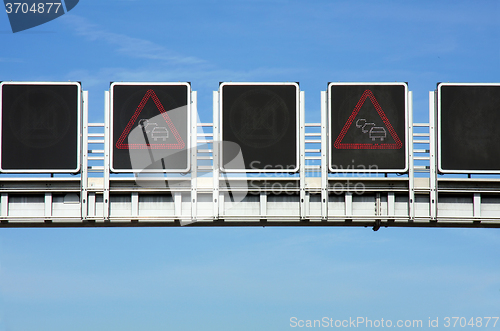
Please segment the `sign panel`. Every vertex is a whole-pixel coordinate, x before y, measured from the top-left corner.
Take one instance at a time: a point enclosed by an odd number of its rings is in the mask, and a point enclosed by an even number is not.
[[[295,83],[222,83],[220,87],[221,131],[221,138],[223,142],[230,142],[235,144],[222,144],[221,155],[221,170],[229,172],[243,171],[242,169],[234,166],[231,162],[234,158],[236,152],[231,146],[239,145],[244,159],[244,172],[298,172],[299,136],[299,85]]]
[[[81,84],[77,82],[1,82],[0,87],[0,111],[1,115],[0,136],[1,143],[0,168],[1,172],[24,173],[77,173],[80,169]]]
[[[440,83],[437,90],[438,100],[438,168],[440,172],[447,173],[500,173],[500,131],[498,127],[500,120],[500,84],[488,84]]]
[[[406,172],[408,167],[407,125],[408,121],[407,94],[407,83],[329,83],[328,88],[328,106],[330,137],[330,147],[329,170],[333,172]]]
[[[115,172],[186,172],[190,170],[189,155],[189,128],[191,109],[191,88],[189,83],[111,83],[111,135],[112,139],[111,170]]]

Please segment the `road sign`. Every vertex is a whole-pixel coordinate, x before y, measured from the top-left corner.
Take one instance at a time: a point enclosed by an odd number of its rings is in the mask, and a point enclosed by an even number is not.
[[[1,142],[0,167],[1,172],[24,173],[77,173],[80,168],[81,84],[77,82],[1,82],[0,87],[0,110],[1,114],[0,137]]]
[[[491,84],[481,83],[468,84],[462,83],[440,83],[437,88],[438,102],[438,168],[440,172],[447,173],[500,173],[500,132],[499,128],[500,118],[500,83]]]
[[[191,109],[191,88],[189,83],[120,83],[111,83],[111,133],[112,139],[111,170],[117,172],[185,172],[190,170],[189,155],[189,128]]]
[[[329,169],[333,172],[406,172],[408,168],[407,119],[407,83],[329,83],[328,88],[328,106],[330,137],[330,148]]]
[[[222,142],[231,142],[239,145],[244,159],[245,172],[298,172],[299,136],[299,97],[300,93],[298,83],[223,83],[220,86],[221,136]],[[235,144],[223,144],[221,155],[221,170],[229,172],[242,171],[231,165],[235,152],[229,147]]]

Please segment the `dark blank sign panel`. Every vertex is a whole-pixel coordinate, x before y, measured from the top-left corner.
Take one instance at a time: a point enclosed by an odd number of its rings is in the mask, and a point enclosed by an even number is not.
[[[244,160],[244,168],[246,172],[294,172],[298,170],[298,161],[299,87],[297,83],[221,83],[220,88],[221,125],[222,139],[221,157],[222,161],[221,169],[228,172],[242,170],[235,168],[231,162],[235,157],[236,152],[240,150]],[[239,150],[235,152],[234,147],[239,145]]]
[[[328,88],[328,104],[330,135],[330,146],[329,171],[334,172],[406,172],[408,168],[407,125],[408,118],[407,97],[408,91],[406,83],[329,83]]]
[[[81,84],[77,82],[4,82],[0,84],[1,130],[1,172],[52,173],[60,172],[77,173],[80,168],[80,124],[81,102]]]
[[[111,155],[111,170],[117,172],[186,172],[190,170],[189,155],[189,117],[191,113],[191,87],[189,83],[143,83],[122,82],[111,84],[111,134],[112,138]]]
[[[438,127],[439,131],[438,156],[438,169],[444,173],[500,173],[500,84],[485,84],[439,83],[438,88]]]

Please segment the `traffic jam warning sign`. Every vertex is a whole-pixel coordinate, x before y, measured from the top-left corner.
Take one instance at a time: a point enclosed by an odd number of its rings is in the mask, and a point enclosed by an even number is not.
[[[328,99],[330,138],[330,171],[335,172],[406,172],[408,167],[407,157],[408,149],[406,145],[407,137],[407,83],[373,83],[369,84],[353,83],[330,83],[328,89]]]
[[[189,170],[188,138],[191,96],[191,91],[189,83],[111,83],[111,133],[113,138],[111,161],[111,169],[116,172],[184,172]]]
[[[357,104],[348,120],[345,124],[341,132],[335,141],[334,146],[339,149],[398,149],[402,147],[402,143],[383,110],[370,89],[366,89]],[[366,114],[366,116],[358,116],[361,108],[367,100],[369,100],[379,116],[372,123],[372,120],[368,120],[364,117],[373,117],[373,114]],[[355,143],[345,143],[343,140],[354,122],[357,117],[355,124],[356,129],[353,129],[356,137],[354,140],[367,140],[365,139],[355,139],[359,136],[365,138],[367,136],[370,142],[366,143],[359,142]],[[386,142],[392,138],[393,142],[389,143]],[[383,124],[384,125],[376,123],[377,121],[380,123],[380,119]]]
[[[116,146],[119,149],[145,149],[149,148],[156,149],[182,149],[185,147],[185,143],[175,127],[165,109],[153,90],[149,88],[130,120],[117,141]],[[154,122],[149,119],[140,118],[141,113],[150,98],[162,116],[161,117],[164,121],[160,121],[161,123]],[[145,136],[145,141],[142,143],[125,143],[125,141],[128,137],[133,126],[137,126],[137,122],[146,133],[150,133],[153,141],[149,141],[148,135]],[[170,133],[175,139],[177,143],[166,143],[166,141],[169,137]]]

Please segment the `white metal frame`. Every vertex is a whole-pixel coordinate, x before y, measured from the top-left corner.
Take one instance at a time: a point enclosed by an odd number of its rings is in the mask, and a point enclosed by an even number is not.
[[[219,95],[218,91],[213,91],[213,137],[212,144],[213,174],[212,172],[213,180],[213,219],[215,220],[219,218],[220,213],[224,206],[221,200],[224,196],[219,194],[220,190],[220,178],[219,153],[220,147],[219,126],[218,128],[219,120]]]
[[[300,139],[299,135],[300,127],[300,98],[301,96],[299,84],[294,82],[222,82],[219,87],[219,110],[213,109],[219,112],[219,128],[221,141],[224,141],[224,133],[222,129],[223,125],[222,103],[223,93],[223,86],[245,86],[249,85],[262,86],[278,86],[287,85],[296,87],[296,161],[297,167],[293,169],[225,169],[223,166],[223,150],[219,149],[219,163],[221,172],[232,173],[239,173],[243,172],[250,173],[285,173],[298,172],[300,167],[299,165],[300,157]]]
[[[326,92],[327,97],[328,127],[328,132],[329,136],[328,143],[328,149],[330,149],[332,144],[331,122],[332,114],[331,116],[332,102],[330,92],[331,86],[343,86],[347,85],[356,86],[374,85],[387,86],[387,85],[394,86],[404,86],[405,90],[405,142],[404,146],[405,150],[405,168],[401,169],[334,169],[331,167],[333,163],[332,160],[332,155],[329,155],[328,160],[328,168],[330,172],[335,173],[406,173],[409,169],[409,146],[408,142],[409,138],[408,125],[409,125],[408,92],[408,87],[407,83],[401,82],[330,82]]]
[[[194,106],[189,110],[194,109],[194,111],[190,111],[188,118],[190,118],[190,121],[188,121],[191,125],[190,129],[191,135],[187,137],[191,139],[191,144],[192,148],[188,150],[190,155],[192,168],[191,171],[191,221],[194,222],[197,220],[198,210],[197,206],[198,204],[198,164],[197,159],[198,145],[197,122],[197,93],[193,92],[192,98]],[[182,219],[179,221],[184,224]]]
[[[327,99],[328,97],[326,91],[322,91],[321,94],[321,166],[321,216],[322,220],[327,220],[328,218],[329,191],[328,187],[329,155],[329,143],[328,145],[330,135],[328,127],[328,103]]]
[[[413,139],[414,135],[413,128],[413,94],[411,91],[407,93],[408,97],[407,108],[408,106],[408,114],[411,120],[411,124],[407,123],[406,128],[407,126],[406,132],[410,134],[407,135],[407,146],[409,146],[409,153],[408,157],[409,161],[408,170],[409,192],[408,211],[409,219],[414,221],[415,217],[415,176],[414,156]]]
[[[104,104],[105,110],[104,147],[104,155],[103,192],[103,220],[109,220],[110,208],[109,210],[110,187],[110,177],[111,155],[111,149],[112,140],[111,129],[110,102],[110,92],[105,90],[105,100]]]
[[[14,82],[11,81],[7,82],[0,82],[0,147],[2,143],[2,127],[3,123],[2,108],[3,103],[2,99],[3,87],[5,85],[48,85],[52,86],[67,85],[73,85],[77,87],[77,158],[77,169],[50,169],[28,170],[20,169],[22,170],[16,170],[2,169],[2,153],[0,153],[0,172],[5,173],[76,173],[80,172],[81,158],[82,134],[82,87],[80,82],[34,82],[28,81],[24,82],[18,81]]]
[[[81,215],[83,220],[87,218],[88,214],[88,91],[83,91],[83,121],[82,144],[82,154],[81,177],[81,191],[80,195],[81,211]]]
[[[306,179],[305,175],[306,171],[305,142],[305,92],[300,91],[300,95],[299,116],[299,155],[299,164],[298,162],[299,170],[299,198],[300,204],[299,211],[301,220],[308,219],[307,207],[310,205],[307,202],[309,197],[306,193]]]
[[[435,91],[430,91],[429,94],[429,149],[430,167],[429,171],[430,183],[430,216],[431,220],[437,220],[438,193],[438,183],[437,160],[437,138],[436,117],[436,105],[437,97]]]
[[[183,169],[165,169],[161,170],[157,169],[114,169],[112,164],[113,160],[113,145],[110,146],[110,170],[115,173],[137,173],[141,172],[160,173],[184,173],[192,170],[191,161],[192,163],[191,156],[189,151],[192,145],[190,137],[197,132],[192,132],[191,124],[192,120],[193,98],[192,94],[193,92],[190,83],[186,82],[114,82],[110,84],[109,111],[110,138],[111,136],[110,143],[114,144],[113,133],[113,115],[114,110],[113,103],[113,88],[116,86],[132,86],[136,85],[149,86],[180,86],[178,85],[186,86],[188,90],[187,97],[187,138],[185,144],[188,151],[187,156],[187,168]]]
[[[500,170],[445,170],[441,168],[441,135],[440,137],[442,123],[441,118],[441,86],[473,86],[477,87],[482,86],[495,86],[500,87],[500,83],[439,83],[436,92],[437,96],[435,100],[436,104],[437,112],[437,129],[436,133],[437,141],[437,154],[438,172],[445,174],[500,174]]]
[[[300,96],[300,145],[300,177],[286,178],[264,174],[254,179],[269,180],[276,184],[282,180],[293,182],[293,199],[282,193],[274,193],[271,186],[252,186],[252,193],[259,193],[258,197],[242,201],[236,212],[227,213],[224,201],[224,188],[219,186],[224,178],[218,168],[219,112],[213,112],[213,148],[198,147],[199,143],[211,143],[199,138],[211,136],[197,131],[198,127],[211,127],[212,123],[197,123],[196,105],[197,93],[192,91],[193,109],[190,128],[195,132],[190,138],[193,171],[189,179],[190,183],[176,189],[137,187],[130,176],[117,176],[110,178],[110,92],[105,90],[105,123],[88,123],[88,92],[82,91],[82,166],[80,178],[69,177],[41,178],[7,175],[0,179],[0,227],[119,226],[176,226],[180,225],[211,226],[368,226],[376,230],[381,227],[500,227],[500,180],[486,179],[440,178],[438,188],[436,147],[437,143],[437,92],[429,92],[429,123],[413,123],[412,91],[408,91],[408,115],[411,121],[408,125],[409,171],[407,178],[380,178],[346,177],[347,181],[355,179],[367,185],[366,196],[360,198],[350,186],[338,193],[328,186],[329,178],[333,182],[339,178],[328,177],[327,93],[321,92],[321,123],[305,123],[304,91]],[[141,195],[167,195],[172,194],[172,200],[158,201],[155,205],[139,203]],[[104,150],[87,150],[89,144],[104,144]],[[306,177],[312,169],[321,169],[321,177]],[[213,92],[213,108],[218,111],[219,93]],[[213,166],[196,165],[198,160],[213,160]],[[92,160],[104,160],[104,166],[89,166]],[[104,129],[104,133],[88,133],[89,127]],[[429,160],[429,166],[415,165],[418,160]],[[305,165],[310,160],[321,160],[321,165]],[[430,132],[413,132],[413,128],[428,128]],[[197,177],[213,170],[212,178]],[[98,172],[99,178],[89,178],[90,172]],[[426,173],[425,179],[416,177],[415,173]],[[307,132],[305,127],[315,127],[315,132]],[[409,194],[409,200],[396,198]],[[429,144],[425,149],[414,146]],[[466,198],[456,201],[457,194]],[[402,185],[403,181],[409,181],[408,186]],[[80,201],[74,197],[80,193]],[[129,199],[119,200],[125,195]],[[321,150],[316,147],[321,142]]]

